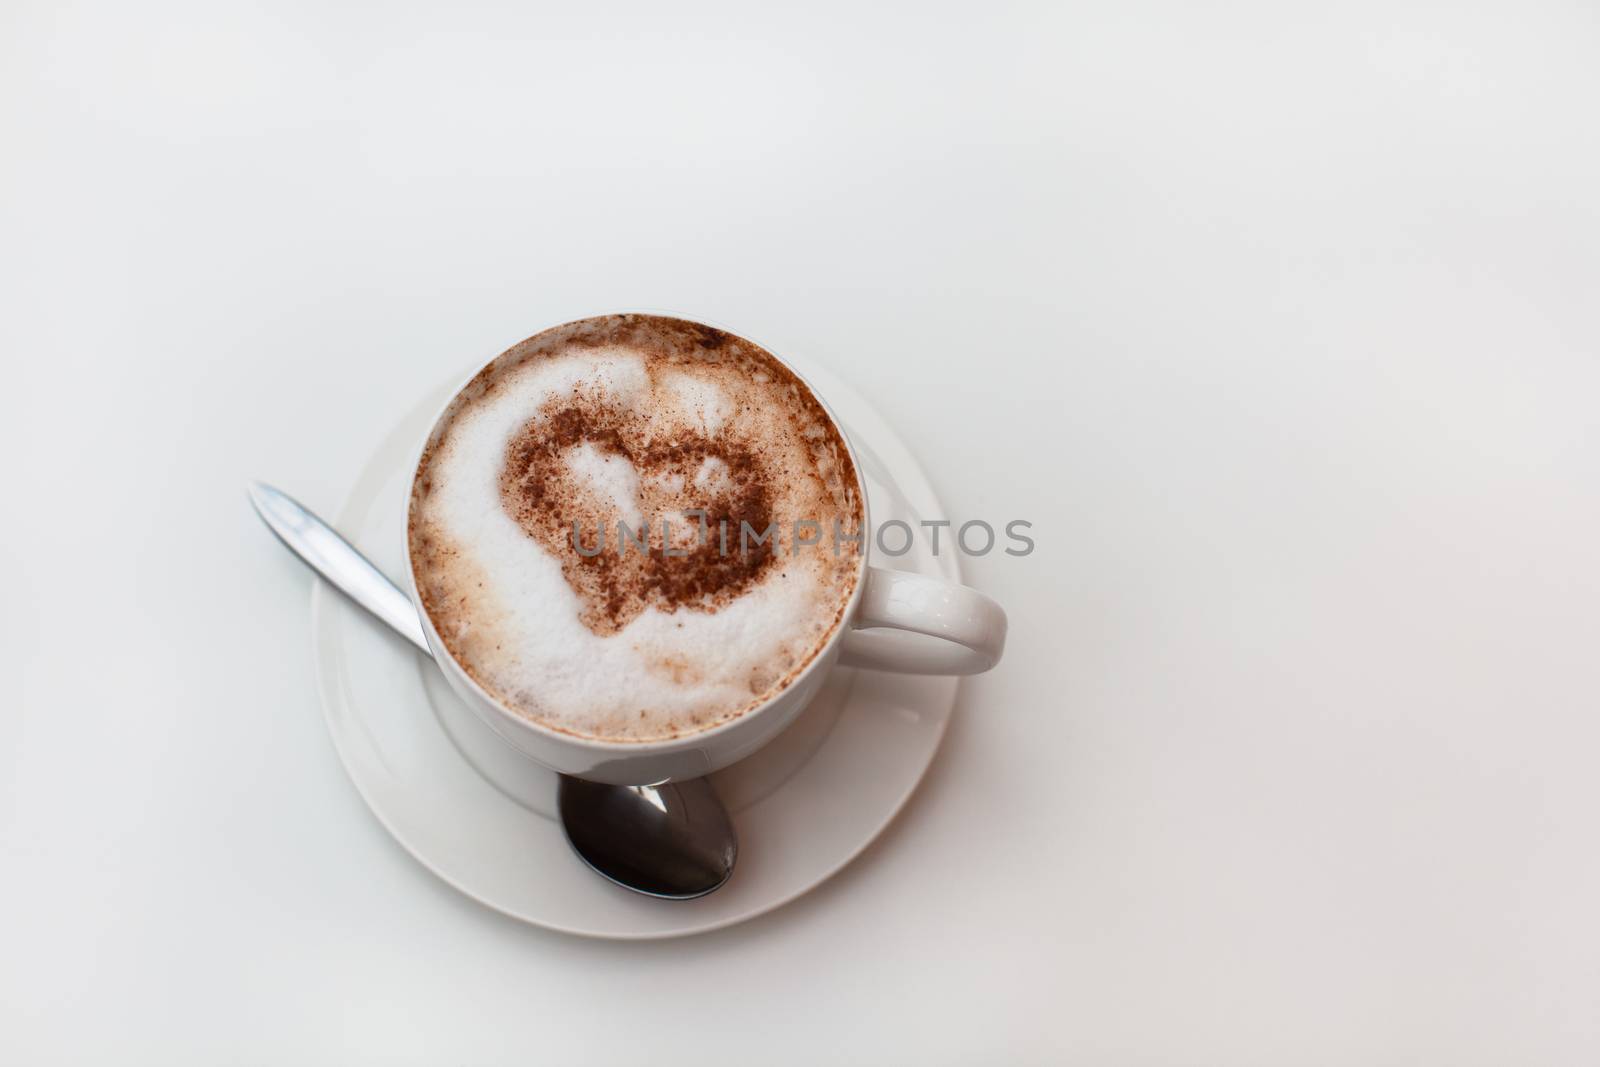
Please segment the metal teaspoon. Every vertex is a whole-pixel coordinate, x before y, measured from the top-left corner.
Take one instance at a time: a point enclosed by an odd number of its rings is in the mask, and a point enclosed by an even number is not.
[[[603,785],[563,775],[559,784],[558,804],[563,830],[575,853],[595,872],[622,887],[653,897],[678,900],[698,898],[722,886],[732,873],[738,845],[730,818],[707,780],[698,779],[647,786]],[[416,609],[407,595],[331,527],[281,491],[259,482],[249,485],[249,497],[259,516],[287,548],[344,594],[432,658]]]

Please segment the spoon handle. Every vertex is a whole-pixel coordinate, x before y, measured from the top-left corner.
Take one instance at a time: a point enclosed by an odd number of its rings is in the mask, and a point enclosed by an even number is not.
[[[252,482],[248,492],[255,510],[280,541],[321,577],[431,657],[415,606],[407,595],[362,554],[325,522],[281,491],[259,482]]]

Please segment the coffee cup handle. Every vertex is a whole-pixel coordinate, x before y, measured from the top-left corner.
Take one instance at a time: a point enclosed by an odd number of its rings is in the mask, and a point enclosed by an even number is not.
[[[1006,612],[993,599],[969,587],[921,575],[868,566],[863,579],[864,589],[855,613],[841,642],[841,664],[907,674],[962,675],[981,673],[993,667],[1002,656],[1007,628]]]

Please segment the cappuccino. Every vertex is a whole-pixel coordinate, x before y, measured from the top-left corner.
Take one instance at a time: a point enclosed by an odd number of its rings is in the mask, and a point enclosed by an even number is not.
[[[457,394],[427,441],[414,479],[408,521],[411,568],[422,606],[450,654],[482,689],[515,713],[549,728],[598,741],[641,742],[684,736],[731,720],[778,694],[820,652],[841,622],[860,575],[863,511],[851,456],[830,417],[805,385],[771,354],[736,336],[699,324],[658,316],[620,315],[583,320],[543,332],[500,355]]]

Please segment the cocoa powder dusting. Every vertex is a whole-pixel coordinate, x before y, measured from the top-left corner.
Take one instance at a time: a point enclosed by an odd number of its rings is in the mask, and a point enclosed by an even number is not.
[[[650,441],[640,417],[581,393],[572,401],[529,420],[508,444],[500,478],[501,500],[508,513],[560,563],[564,577],[583,602],[582,622],[595,634],[613,634],[646,609],[715,611],[749,588],[773,558],[774,540],[740,542],[743,525],[761,533],[771,522],[766,471],[757,452],[725,437],[716,441],[686,428],[667,441]],[[563,455],[584,443],[631,466],[639,477],[638,507],[646,529],[637,520],[617,513],[613,501],[596,499],[592,488],[573,478]],[[604,529],[605,548],[589,556],[574,548],[574,538],[588,552]],[[620,518],[636,538],[625,542],[617,524]],[[721,530],[729,530],[729,551],[721,551]],[[673,544],[664,537],[662,518],[669,520]],[[705,470],[716,472],[708,485]]]

